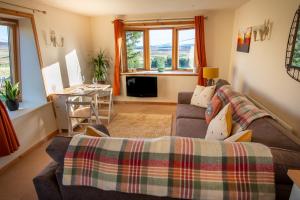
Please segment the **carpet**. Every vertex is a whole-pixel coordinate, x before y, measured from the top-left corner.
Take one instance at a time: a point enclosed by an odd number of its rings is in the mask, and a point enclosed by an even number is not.
[[[164,136],[170,136],[172,132],[172,115],[162,114],[154,114],[132,113],[118,113],[111,122],[108,126],[109,131],[111,136],[114,137],[138,138],[152,138]]]

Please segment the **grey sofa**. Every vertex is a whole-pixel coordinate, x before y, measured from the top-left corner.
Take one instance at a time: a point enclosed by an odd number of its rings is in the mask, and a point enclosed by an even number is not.
[[[62,180],[64,156],[67,150],[71,138],[59,137],[55,137],[46,150],[48,154],[55,160],[51,163],[33,179],[37,194],[40,200],[81,200],[85,199],[92,200],[123,200],[127,199],[134,200],[170,200],[173,198],[163,198],[159,197],[125,193],[110,191],[104,191],[96,188],[77,186],[66,186],[62,185]],[[298,160],[300,157],[300,143],[298,143],[286,135],[288,131],[282,127],[274,120],[270,118],[262,118],[254,121],[248,128],[253,130],[253,142],[262,143],[270,147],[273,156],[275,172],[276,194],[276,198],[281,200],[288,199],[292,185],[292,181],[287,177],[287,169],[300,169],[300,163]],[[204,138],[206,133],[207,125],[204,117],[205,109],[190,105],[190,101],[192,96],[192,92],[182,92],[184,93],[179,93],[178,100],[176,120],[176,136],[189,137]],[[108,133],[107,129],[103,126],[96,127],[106,133]]]
[[[274,161],[276,192],[276,199],[288,199],[293,184],[287,175],[287,169],[300,169],[300,141],[288,130],[282,126],[276,121],[269,117],[265,117],[256,120],[251,123],[248,128],[253,131],[252,142],[261,143],[271,148]],[[205,120],[205,108],[196,107],[190,104],[193,92],[181,92],[178,96],[178,100],[176,116],[176,136],[199,138],[205,138],[206,132],[208,126]],[[224,82],[216,87],[216,88],[223,86]]]

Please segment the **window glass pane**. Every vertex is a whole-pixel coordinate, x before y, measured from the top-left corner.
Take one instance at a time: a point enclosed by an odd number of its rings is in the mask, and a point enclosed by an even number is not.
[[[0,88],[1,88],[5,80],[11,80],[10,58],[9,43],[9,27],[4,25],[0,25]]]
[[[127,57],[127,61],[128,69],[133,69],[144,68],[144,36],[142,31],[126,31],[126,39]]]
[[[179,47],[178,54],[178,68],[181,69],[193,69],[194,65],[194,55],[195,35],[195,29],[187,29],[185,30],[179,30],[178,33],[178,49]]]
[[[151,69],[164,68],[171,69],[172,67],[172,30],[170,29],[164,29],[162,30],[151,30],[149,31],[150,43],[150,53]]]

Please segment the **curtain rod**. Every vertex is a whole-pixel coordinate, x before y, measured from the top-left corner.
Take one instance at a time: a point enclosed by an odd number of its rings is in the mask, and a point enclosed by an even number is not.
[[[194,20],[194,18],[164,18],[160,19],[152,19],[136,20],[124,20],[125,23],[132,23],[147,22],[156,22],[171,21],[181,21]],[[203,17],[207,20],[208,18],[207,16]]]
[[[0,1],[0,3],[5,4],[11,6],[18,7],[24,9],[31,10],[33,13],[38,12],[45,14],[48,12],[41,10],[37,9],[24,6],[22,6],[15,4],[2,1]]]

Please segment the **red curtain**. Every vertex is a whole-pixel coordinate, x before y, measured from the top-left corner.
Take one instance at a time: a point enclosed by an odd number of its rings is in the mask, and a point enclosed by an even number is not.
[[[10,119],[7,111],[4,105],[0,99],[0,157],[8,155],[12,153],[18,149],[19,145],[18,138],[17,140],[16,134],[14,128]]]
[[[121,56],[123,37],[124,29],[124,25],[122,21],[123,20],[117,19],[115,20],[114,21],[114,31],[115,49],[115,60],[114,71],[114,75],[113,92],[115,96],[121,95],[120,94],[120,82],[121,64]]]
[[[205,17],[203,16],[195,16],[195,34],[196,52],[196,65],[198,69],[198,84],[201,85],[206,85],[206,82],[204,78],[203,77],[203,68],[207,66],[206,56],[205,45],[205,40],[204,25]]]

